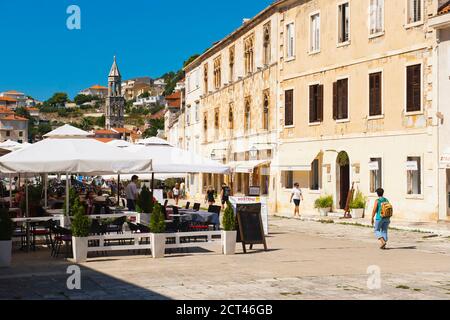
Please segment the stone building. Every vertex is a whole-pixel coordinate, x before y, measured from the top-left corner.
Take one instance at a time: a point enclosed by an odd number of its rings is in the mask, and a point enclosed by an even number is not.
[[[186,104],[192,106],[183,111],[184,117],[199,114],[191,130],[200,141],[200,152],[205,156],[212,157],[231,166],[234,173],[227,177],[204,175],[199,177],[200,182],[191,193],[202,194],[206,186],[213,185],[218,189],[222,180],[231,183],[234,194],[248,194],[251,185],[259,187],[260,195],[268,194],[271,211],[289,215],[293,209],[289,201],[293,183],[299,182],[305,196],[302,211],[313,211],[314,200],[323,195],[331,195],[334,200],[334,211],[343,213],[351,186],[368,197],[368,212],[376,198],[375,190],[382,187],[395,208],[397,219],[420,221],[447,220],[449,181],[446,168],[439,169],[439,141],[440,131],[446,131],[439,124],[445,116],[443,106],[439,108],[437,88],[438,59],[436,55],[436,27],[430,26],[430,18],[436,16],[443,3],[436,0],[411,0],[397,1],[375,0],[280,0],[271,5],[231,34],[217,43],[185,68],[187,80],[194,79],[194,86],[186,91]],[[445,39],[446,31],[440,31],[441,39]],[[444,73],[441,80],[448,81],[448,76]],[[441,43],[442,50],[446,52],[446,47]]]
[[[114,57],[114,61],[108,77],[108,95],[106,98],[106,110],[105,114],[106,120],[106,129],[110,129],[116,127],[123,128],[125,124],[124,120],[125,106],[125,100],[122,93],[121,79],[121,75],[118,67],[116,61],[116,57]]]

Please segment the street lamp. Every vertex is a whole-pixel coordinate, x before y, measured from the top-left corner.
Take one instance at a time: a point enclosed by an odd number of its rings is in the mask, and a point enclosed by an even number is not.
[[[251,159],[253,160],[257,160],[258,154],[258,150],[256,146],[253,146],[250,150],[249,152],[250,154]]]

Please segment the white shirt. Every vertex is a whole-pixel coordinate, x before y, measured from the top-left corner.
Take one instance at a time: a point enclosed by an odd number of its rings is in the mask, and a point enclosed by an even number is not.
[[[294,188],[292,192],[293,196],[293,200],[301,200],[302,194],[302,193],[301,189],[297,188]]]
[[[179,194],[179,189],[175,188],[174,187],[173,192],[174,196],[178,196]]]
[[[134,200],[135,200],[137,195],[138,195],[138,192],[136,184],[133,182],[132,182],[128,184],[125,190],[125,191],[127,198],[127,199]]]

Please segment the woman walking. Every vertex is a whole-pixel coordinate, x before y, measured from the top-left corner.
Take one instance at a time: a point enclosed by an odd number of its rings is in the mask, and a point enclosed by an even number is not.
[[[210,186],[207,191],[205,202],[207,202],[210,206],[215,204],[215,191],[213,187],[211,186]]]
[[[381,245],[380,249],[384,250],[386,248],[388,240],[388,230],[390,223],[390,218],[385,218],[382,216],[383,204],[389,202],[384,196],[384,190],[381,188],[375,191],[379,198],[375,201],[375,205],[373,210],[372,219],[372,226],[374,226],[375,234]]]
[[[299,217],[300,219],[300,204],[303,199],[302,191],[301,191],[299,183],[295,183],[294,186],[291,197],[290,202],[290,203],[294,202],[295,206],[294,217]]]

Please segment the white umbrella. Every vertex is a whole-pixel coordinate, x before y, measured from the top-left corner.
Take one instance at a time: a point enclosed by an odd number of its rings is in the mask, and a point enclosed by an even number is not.
[[[54,130],[44,135],[44,138],[62,139],[81,138],[90,138],[95,135],[94,134],[66,124],[67,125],[65,125]]]
[[[21,145],[21,144],[15,141],[9,140],[8,140],[1,143],[0,144],[0,148],[3,149],[9,150],[9,149],[17,147]]]
[[[135,144],[142,145],[160,145],[173,146],[167,142],[167,141],[157,137],[150,137],[150,138],[138,140],[139,141]]]
[[[135,154],[150,157],[153,161],[153,172],[156,173],[206,173],[225,174],[229,173],[229,167],[226,166],[217,162],[188,151],[168,145],[136,145],[125,149],[125,150]]]
[[[144,173],[152,172],[152,160],[148,155],[140,154],[132,154],[124,150],[104,144],[94,139],[46,139],[28,147],[6,155],[0,158],[0,172],[25,173],[79,173],[96,175],[109,174]]]
[[[129,147],[135,145],[127,141],[121,140],[114,140],[107,143],[107,144],[115,147],[124,148]]]

